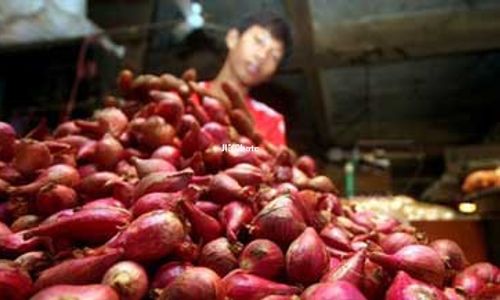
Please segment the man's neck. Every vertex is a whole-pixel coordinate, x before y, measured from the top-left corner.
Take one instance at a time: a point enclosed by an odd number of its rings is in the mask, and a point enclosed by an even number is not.
[[[245,96],[248,94],[249,88],[244,85],[238,81],[236,75],[232,71],[229,65],[225,64],[216,77],[212,82],[212,90],[215,94],[220,96],[225,97],[225,95],[222,89],[222,83],[226,82],[230,84],[237,90],[240,95]]]

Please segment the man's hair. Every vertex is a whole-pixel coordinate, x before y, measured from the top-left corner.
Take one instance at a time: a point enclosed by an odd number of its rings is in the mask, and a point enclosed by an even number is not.
[[[234,27],[241,33],[245,32],[249,28],[255,25],[258,25],[268,30],[275,39],[279,40],[283,43],[284,49],[284,54],[282,59],[281,64],[282,65],[287,61],[291,54],[293,41],[292,39],[292,35],[289,23],[282,17],[274,11],[264,10],[259,12],[253,12],[243,17]]]

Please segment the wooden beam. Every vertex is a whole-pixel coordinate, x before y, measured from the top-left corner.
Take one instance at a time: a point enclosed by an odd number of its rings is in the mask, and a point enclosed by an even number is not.
[[[315,33],[315,41],[316,49],[313,60],[299,60],[291,65],[315,62],[314,64],[325,67],[348,65],[358,62],[380,62],[430,56],[493,50],[500,49],[500,8],[493,8],[488,10],[473,10],[461,11],[439,10],[363,17],[358,19],[338,22],[322,23]]]
[[[283,4],[291,21],[295,34],[294,41],[295,49],[302,49],[295,53],[292,60],[299,61],[314,61],[314,31],[312,25],[312,16],[309,1],[301,0],[284,0]],[[313,115],[315,122],[316,131],[320,139],[319,143],[326,146],[330,138],[325,106],[325,97],[322,85],[320,70],[317,64],[310,64],[304,63],[299,66],[305,74],[308,84],[308,91],[309,99],[312,103]],[[292,66],[293,69],[298,66]]]

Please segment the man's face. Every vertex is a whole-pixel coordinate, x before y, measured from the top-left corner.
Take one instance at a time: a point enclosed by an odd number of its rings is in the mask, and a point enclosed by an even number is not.
[[[229,50],[228,60],[231,67],[241,83],[249,87],[257,85],[269,79],[276,71],[284,54],[283,43],[279,40],[275,39],[267,29],[258,25],[253,25],[244,32],[239,34],[237,30],[232,29],[228,34],[226,40]]]

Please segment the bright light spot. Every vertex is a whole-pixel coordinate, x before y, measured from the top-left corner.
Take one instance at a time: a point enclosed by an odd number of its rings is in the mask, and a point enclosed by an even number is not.
[[[464,203],[460,203],[458,208],[460,212],[465,213],[471,214],[472,213],[476,212],[477,208],[477,205],[474,203],[466,202],[462,202]]]
[[[192,13],[196,15],[200,15],[202,12],[202,8],[201,4],[197,2],[193,2],[191,5],[191,9]]]
[[[192,28],[201,28],[204,24],[204,20],[202,16],[200,15],[191,15],[187,17],[187,21],[188,25]]]

